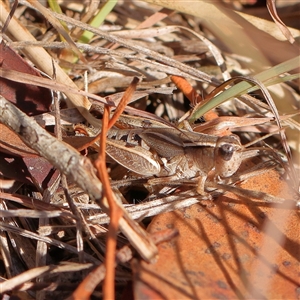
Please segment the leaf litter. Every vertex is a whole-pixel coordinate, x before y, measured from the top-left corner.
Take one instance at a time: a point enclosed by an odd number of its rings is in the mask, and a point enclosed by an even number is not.
[[[105,21],[98,29],[87,25],[94,13],[101,14],[101,6],[89,4],[86,17],[83,6],[69,1],[60,3],[62,10],[60,14],[39,8],[35,1],[21,2],[14,13],[20,17],[12,20],[2,35],[1,52],[1,78],[3,87],[8,86],[18,95],[14,101],[1,91],[1,145],[1,189],[1,244],[2,274],[1,291],[7,297],[14,295],[22,299],[49,299],[55,293],[69,299],[109,298],[113,289],[116,298],[121,299],[125,286],[129,291],[132,280],[134,297],[138,299],[149,294],[150,298],[253,297],[297,297],[296,272],[299,240],[296,202],[299,149],[299,95],[297,65],[287,63],[297,56],[297,30],[284,26],[288,19],[279,3],[269,11],[293,46],[274,37],[279,35],[269,18],[266,8],[260,20],[266,27],[255,27],[247,21],[252,16],[243,14],[249,11],[237,1],[213,4],[203,3],[201,11],[172,4],[163,9],[146,2],[120,2],[104,17]],[[207,176],[206,190],[215,201],[207,200],[196,192],[197,182],[188,179],[168,181],[136,175],[106,157],[110,180],[111,193],[103,197],[100,181],[91,162],[97,161],[98,149],[94,144],[95,138],[75,131],[76,125],[99,129],[104,110],[103,103],[107,104],[113,112],[126,95],[125,89],[130,86],[134,76],[140,79],[129,100],[130,105],[119,109],[125,110],[114,125],[119,130],[136,127],[143,131],[151,126],[182,128],[217,135],[238,133],[244,145],[250,143],[255,156],[243,163],[238,173],[220,183],[215,182],[213,172]],[[29,87],[33,81],[35,86],[59,92],[61,123],[55,125],[56,111],[52,112],[45,97],[35,93],[31,106],[25,105],[24,99],[17,94],[23,82]],[[250,89],[259,82],[251,79],[259,73],[264,74],[263,85],[268,80],[276,78],[283,72],[293,74],[292,79],[269,86],[274,105],[272,110],[265,104],[264,91]],[[105,261],[106,250],[115,247],[107,237],[112,231],[109,218],[114,205],[121,210],[121,219],[117,223],[122,233],[113,238],[117,246],[116,255]],[[30,76],[27,71],[17,69],[22,74],[3,68],[8,61],[4,49],[14,54],[9,59],[17,64],[20,57],[13,51],[20,51],[28,66],[34,66],[45,74],[37,72]],[[233,95],[226,99],[221,87],[222,82],[235,77],[251,83],[243,92],[233,80],[229,85]],[[206,110],[196,122],[187,123],[202,105],[202,99],[216,108]],[[8,170],[12,161],[20,161],[27,169],[17,176]],[[233,35],[229,37],[222,27],[215,28],[218,18],[226,21]],[[1,23],[5,23],[9,9],[1,3]],[[106,273],[115,268],[115,288],[112,279],[105,281]],[[85,29],[94,32],[86,43],[82,43]],[[291,149],[295,160],[289,160],[282,148]],[[62,133],[62,142],[53,135],[58,127]],[[117,204],[108,205],[106,198],[112,195]],[[155,238],[159,236],[163,237],[157,253]],[[24,115],[6,100],[12,101],[29,116]],[[285,130],[287,142],[277,138]],[[237,24],[242,24],[244,33],[237,31]],[[255,51],[254,41],[263,41]],[[158,260],[156,264],[145,263],[139,257],[151,262]],[[257,31],[272,27],[272,32]],[[49,165],[40,169],[42,160]],[[282,63],[284,71],[275,69]],[[279,130],[273,116],[283,128]],[[246,40],[245,31],[253,38]],[[284,98],[287,102],[284,107],[280,104]],[[270,246],[269,235],[275,244]],[[277,228],[284,228],[280,235]],[[277,275],[271,280],[270,273]],[[218,13],[211,14],[218,7]],[[217,104],[212,101],[221,98]]]

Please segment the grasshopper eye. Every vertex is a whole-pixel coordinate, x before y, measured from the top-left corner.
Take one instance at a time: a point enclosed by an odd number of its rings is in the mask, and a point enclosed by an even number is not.
[[[222,157],[223,160],[228,161],[231,159],[235,151],[236,150],[234,146],[230,144],[224,144],[219,148],[218,149],[218,156],[219,154],[221,158]]]
[[[214,154],[215,168],[216,175],[223,177],[229,177],[235,173],[239,168],[242,161],[242,147],[240,141],[238,137],[234,135],[229,135],[231,136],[227,136],[219,138],[217,142]]]

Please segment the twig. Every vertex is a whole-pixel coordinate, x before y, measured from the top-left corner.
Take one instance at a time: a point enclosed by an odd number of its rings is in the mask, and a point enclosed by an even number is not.
[[[110,212],[106,197],[102,197],[102,185],[95,173],[94,167],[89,159],[83,156],[73,148],[67,144],[59,141],[45,130],[39,126],[36,122],[21,111],[0,95],[0,122],[2,123],[18,134],[25,144],[36,151],[42,156],[73,181],[86,192],[87,192],[92,199],[97,200],[102,209],[107,213]],[[124,215],[120,220],[119,225],[121,230],[133,246],[146,261],[153,261],[157,254],[157,248],[142,228],[135,223],[120,204],[118,204],[123,211]]]
[[[104,112],[102,122],[102,126],[99,155],[94,165],[97,167],[98,173],[104,187],[104,192],[109,204],[110,212],[110,221],[108,235],[105,264],[106,272],[104,287],[104,299],[114,299],[115,297],[114,281],[115,277],[115,259],[117,240],[117,235],[119,220],[122,217],[123,213],[119,206],[116,203],[115,196],[114,198],[106,166],[106,161],[105,159],[106,155],[105,151],[106,147],[106,137],[108,129],[112,127],[124,110],[132,95],[136,88],[138,82],[138,78],[134,78],[132,83],[127,89],[114,114],[110,120],[108,119],[110,112],[108,105],[104,107]]]
[[[104,110],[103,119],[103,125],[101,133],[100,148],[98,159],[95,162],[100,178],[104,186],[105,195],[108,201],[110,209],[110,220],[107,243],[106,256],[105,263],[106,271],[106,275],[103,292],[104,294],[104,299],[114,299],[115,297],[114,283],[115,271],[115,258],[117,239],[117,233],[119,221],[123,213],[121,209],[116,204],[110,184],[108,173],[106,167],[106,161],[105,159],[106,155],[105,151],[106,141],[106,137],[108,126],[109,107],[106,106]]]

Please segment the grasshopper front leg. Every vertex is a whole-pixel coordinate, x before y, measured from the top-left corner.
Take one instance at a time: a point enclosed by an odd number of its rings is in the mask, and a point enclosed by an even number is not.
[[[202,195],[206,195],[206,192],[204,191],[205,183],[207,176],[210,171],[214,169],[215,173],[215,180],[219,180],[219,178],[224,178],[232,176],[236,172],[240,166],[242,161],[242,146],[239,137],[235,135],[231,135],[218,138],[214,147],[202,146],[196,146],[194,147],[190,146],[186,148],[186,152],[191,166],[190,168],[195,170],[198,169],[199,178],[198,181],[197,192]]]

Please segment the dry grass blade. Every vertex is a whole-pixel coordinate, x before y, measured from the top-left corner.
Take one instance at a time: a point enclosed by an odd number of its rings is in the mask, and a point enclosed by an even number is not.
[[[47,9],[41,4],[38,1],[34,0],[28,0],[28,2],[36,8],[37,8],[38,11],[43,14],[48,21],[52,24],[63,37],[68,43],[73,51],[77,54],[84,63],[87,63],[86,59],[84,57],[81,52],[80,52],[71,38],[62,25],[52,16],[51,11]]]
[[[63,265],[52,265],[32,269],[25,272],[11,279],[4,282],[0,283],[0,289],[2,293],[12,290],[21,285],[39,276],[44,275],[51,273],[69,272],[73,272],[88,269],[92,267],[92,263],[84,264],[79,264],[71,263],[73,264]]]
[[[104,263],[98,267],[89,273],[87,277],[83,280],[68,300],[88,300],[99,283],[105,279],[106,269]],[[174,230],[175,229],[171,229],[165,231],[161,233],[152,235],[151,237],[156,244],[166,241],[168,241],[172,239],[178,235],[178,231]],[[133,258],[133,252],[128,246],[124,246],[124,247],[118,250],[116,254],[116,263],[125,263]]]
[[[278,15],[276,9],[275,1],[269,0],[267,0],[267,7],[269,11],[272,18],[281,31],[288,41],[292,44],[296,41],[287,27],[282,21]]]
[[[105,32],[75,20],[67,17],[63,15],[55,14],[54,15],[59,19],[71,24],[82,28],[88,30],[105,39],[111,42],[120,44],[120,45],[124,46],[129,49],[139,52],[156,60],[170,66],[178,69],[179,70],[204,81],[207,82],[216,84],[214,78],[201,71],[197,70],[166,56],[159,54],[159,53],[138,45],[130,41],[121,38],[112,34],[109,34]]]
[[[45,78],[41,78],[33,75],[27,74],[22,73],[17,71],[0,68],[1,73],[1,77],[14,81],[22,83],[33,84],[53,90],[55,90],[63,92],[66,94],[72,93],[72,94],[91,98],[96,100],[107,105],[111,105],[114,106],[114,103],[108,103],[104,98],[84,91],[80,90],[76,87],[71,87],[63,83],[59,83],[49,79]],[[95,124],[96,121],[92,123]]]
[[[50,212],[44,211],[40,211],[17,209],[19,210],[0,210],[0,217],[4,218],[9,217],[19,217],[38,218],[53,218],[61,216],[62,217],[70,218],[74,218],[75,217],[71,214],[67,212],[57,211],[48,211]]]
[[[27,230],[21,229],[11,225],[6,224],[1,222],[0,225],[1,230],[21,236],[38,241],[41,241],[46,243],[57,247],[63,249],[65,249],[70,252],[75,254],[79,254],[77,248],[68,244],[52,238],[37,234]],[[87,254],[86,254],[85,258],[91,262],[96,263],[100,262],[91,255]]]
[[[3,199],[17,203],[21,204],[26,207],[33,209],[34,208],[42,211],[46,211],[59,210],[63,211],[65,210],[53,204],[45,203],[39,199],[28,197],[22,195],[7,193],[0,192],[0,196],[2,200]],[[66,212],[68,211],[66,210],[64,211]]]

